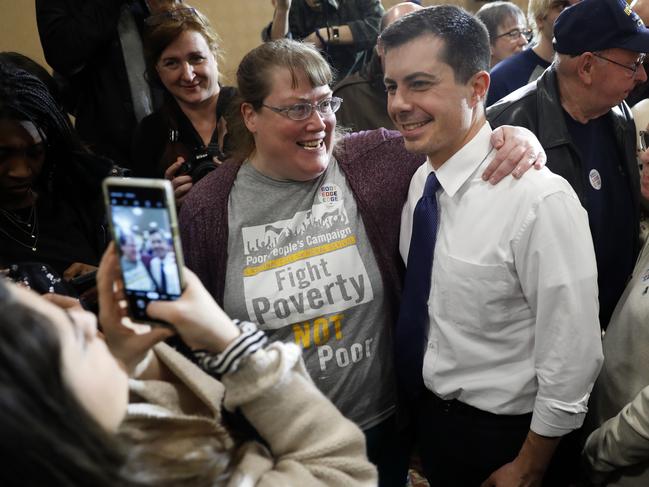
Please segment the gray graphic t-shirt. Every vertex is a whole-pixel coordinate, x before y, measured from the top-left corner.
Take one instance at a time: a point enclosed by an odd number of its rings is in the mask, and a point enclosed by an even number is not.
[[[393,412],[396,394],[389,323],[380,274],[352,193],[336,161],[332,160],[326,172],[315,181],[301,182],[277,181],[264,176],[246,162],[239,172],[229,198],[229,226],[227,274],[224,300],[225,310],[230,316],[249,319],[266,331],[270,339],[296,343],[301,346],[307,367],[315,383],[345,415],[366,430],[385,419]]]

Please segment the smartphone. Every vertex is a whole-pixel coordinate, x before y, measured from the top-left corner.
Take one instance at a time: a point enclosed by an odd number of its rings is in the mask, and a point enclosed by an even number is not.
[[[111,230],[118,254],[129,315],[133,321],[151,324],[167,324],[151,318],[145,313],[148,302],[160,300],[174,300],[179,298],[185,286],[182,271],[184,263],[180,241],[174,195],[171,183],[163,179],[125,178],[110,177],[103,181],[103,191]]]
[[[93,271],[73,278],[69,281],[70,285],[74,288],[76,292],[80,295],[82,294],[96,285],[96,271]]]

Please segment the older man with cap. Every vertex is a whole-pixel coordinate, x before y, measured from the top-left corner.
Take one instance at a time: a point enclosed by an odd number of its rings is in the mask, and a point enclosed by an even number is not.
[[[569,181],[588,213],[597,261],[601,326],[605,329],[632,271],[639,248],[639,178],[635,151],[636,147],[635,129],[630,111],[624,100],[630,91],[639,83],[648,79],[642,63],[649,48],[649,32],[640,19],[623,0],[585,0],[561,12],[554,26],[554,46],[557,54],[552,65],[537,81],[514,92],[489,109],[488,118],[493,127],[504,124],[521,125],[534,131],[547,153],[549,168]]]

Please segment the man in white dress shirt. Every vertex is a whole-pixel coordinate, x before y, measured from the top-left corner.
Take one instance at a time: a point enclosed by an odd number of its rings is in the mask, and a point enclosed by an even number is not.
[[[149,240],[153,253],[153,257],[150,262],[149,266],[151,273],[158,289],[161,294],[172,295],[181,295],[180,285],[175,255],[168,241],[160,230],[156,229],[149,232]]]
[[[403,135],[407,150],[428,155],[428,161],[414,174],[402,215],[400,250],[411,274],[418,266],[408,261],[413,229],[413,214],[432,170],[441,188],[434,194],[438,213],[431,277],[424,287],[423,364],[419,366],[426,390],[413,402],[415,427],[423,468],[432,486],[541,486],[547,469],[545,485],[559,486],[567,482],[558,467],[547,470],[561,437],[582,426],[590,391],[602,361],[598,316],[596,263],[586,213],[568,182],[544,168],[519,181],[509,177],[495,187],[482,180],[481,173],[495,154],[489,140],[492,131],[485,117],[484,103],[489,84],[489,41],[485,27],[466,11],[454,6],[436,6],[409,15],[387,28],[380,38],[385,51],[385,78],[390,116]],[[407,275],[402,308],[406,306],[409,280]],[[397,328],[397,360],[401,355]],[[400,318],[398,327],[411,325]]]

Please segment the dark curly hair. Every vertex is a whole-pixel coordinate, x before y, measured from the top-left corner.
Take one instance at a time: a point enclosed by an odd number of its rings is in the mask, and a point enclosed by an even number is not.
[[[36,188],[46,191],[54,196],[61,195],[68,197],[78,196],[81,201],[94,200],[99,193],[101,180],[112,172],[119,171],[111,161],[90,153],[82,144],[68,117],[55,100],[44,83],[26,71],[9,62],[0,60],[0,120],[27,121],[33,123],[46,143],[46,154],[42,172],[35,182]]]

